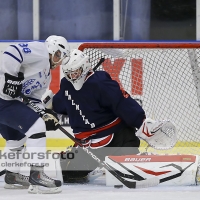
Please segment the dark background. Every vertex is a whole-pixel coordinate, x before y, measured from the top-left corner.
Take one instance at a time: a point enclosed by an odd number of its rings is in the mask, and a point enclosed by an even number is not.
[[[146,40],[196,40],[196,0],[121,0],[121,40],[135,40],[139,41]],[[50,35],[55,34],[64,36],[69,40],[113,40],[113,0],[40,0],[40,40],[44,40]],[[0,0],[0,40],[33,40],[33,33],[32,0]]]
[[[150,34],[150,40],[196,40],[196,0],[152,0],[151,3],[151,13]]]

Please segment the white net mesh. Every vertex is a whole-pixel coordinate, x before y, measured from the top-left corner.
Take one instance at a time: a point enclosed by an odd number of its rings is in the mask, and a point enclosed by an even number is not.
[[[169,119],[175,123],[178,131],[178,142],[175,147],[185,148],[184,153],[199,154],[200,140],[200,109],[198,103],[198,97],[197,93],[198,85],[198,80],[195,84],[192,72],[191,61],[191,56],[189,57],[187,48],[136,48],[129,43],[129,48],[126,48],[126,44],[120,46],[112,43],[110,48],[108,43],[103,47],[98,48],[90,42],[90,47],[84,48],[84,43],[81,47],[84,52],[89,56],[93,67],[97,64],[100,58],[104,57],[106,59],[102,65],[97,69],[107,71],[113,79],[118,81],[121,87],[126,90],[129,94],[141,104],[146,113],[147,117],[157,120]],[[199,68],[200,54],[200,49],[194,49],[196,66]],[[179,148],[176,152],[180,152]]]

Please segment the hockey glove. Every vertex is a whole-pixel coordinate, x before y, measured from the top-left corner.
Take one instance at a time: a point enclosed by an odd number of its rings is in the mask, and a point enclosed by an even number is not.
[[[177,136],[176,129],[175,125],[169,120],[157,121],[155,121],[149,118],[146,118],[139,130],[136,132],[136,136],[146,141],[149,145],[150,146],[156,149],[165,150],[163,149],[168,149],[173,148],[177,141]]]
[[[5,76],[5,82],[3,90],[3,93],[10,96],[10,97],[15,98],[19,97],[22,89],[22,82],[24,79],[24,74],[21,72],[19,72],[18,75],[18,77],[10,75],[11,74],[6,73],[4,74]]]
[[[50,109],[45,109],[45,111],[46,115],[45,113],[42,117],[41,115],[42,118],[45,122],[46,126],[46,130],[48,131],[57,130],[59,126],[59,120],[56,113],[52,110]]]

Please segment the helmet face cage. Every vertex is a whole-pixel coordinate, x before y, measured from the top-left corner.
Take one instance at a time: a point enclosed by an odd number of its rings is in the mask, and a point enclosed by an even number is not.
[[[83,71],[83,66],[81,66],[81,67],[73,71],[67,72],[65,72],[65,76],[66,76],[68,80],[73,81],[75,81],[82,75]]]
[[[67,59],[68,61],[69,59],[70,50],[69,45],[67,41],[64,37],[60,36],[57,36],[54,35],[50,36],[46,39],[45,44],[48,50],[49,54],[52,54],[51,61],[54,65],[53,68],[55,68],[55,65],[59,63],[60,62],[65,59],[65,64]],[[57,60],[59,61],[55,61],[55,56],[61,59]],[[68,59],[65,58],[69,57],[68,58]]]
[[[84,52],[77,50],[75,50],[71,53],[69,62],[65,65],[62,65],[63,72],[65,76],[66,79],[71,82],[75,89],[77,90],[81,89],[82,86],[88,73],[91,69],[91,65],[89,61],[89,57],[83,53]]]

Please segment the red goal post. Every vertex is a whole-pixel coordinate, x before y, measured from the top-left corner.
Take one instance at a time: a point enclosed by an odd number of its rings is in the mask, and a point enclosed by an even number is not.
[[[98,63],[99,59],[103,57],[106,59],[98,69],[107,71],[111,76],[115,80],[119,83],[121,88],[125,89],[129,94],[141,104],[147,115],[147,116],[156,120],[169,119],[173,121],[177,127],[178,137],[178,141],[175,147],[169,152],[178,153],[183,153],[200,154],[200,71],[200,43],[196,42],[179,42],[156,43],[152,42],[148,43],[130,42],[105,42],[91,43],[84,43],[79,46],[79,50],[84,51],[90,58],[93,67]],[[155,151],[150,149],[149,151]]]

